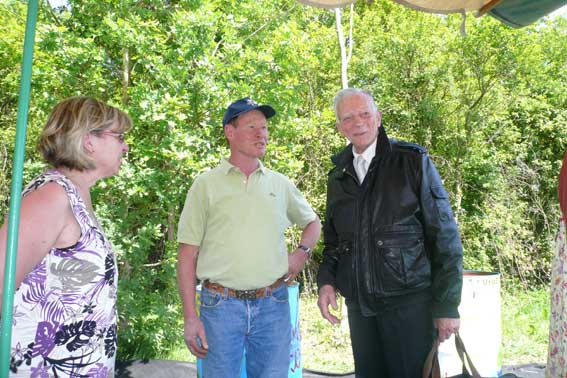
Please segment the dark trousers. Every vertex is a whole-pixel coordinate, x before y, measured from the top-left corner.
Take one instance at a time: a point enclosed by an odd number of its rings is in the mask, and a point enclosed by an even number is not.
[[[347,302],[348,316],[355,367],[355,374],[357,378],[421,378],[425,358],[430,350],[435,337],[435,332],[431,315],[431,301],[416,303],[390,305],[378,310],[375,316],[363,317],[357,304]]]

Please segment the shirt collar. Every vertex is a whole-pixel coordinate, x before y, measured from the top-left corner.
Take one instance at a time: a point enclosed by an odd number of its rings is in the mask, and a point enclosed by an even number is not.
[[[373,157],[375,156],[376,150],[377,139],[375,139],[373,143],[367,147],[365,151],[361,154],[357,153],[355,150],[354,145],[352,150],[353,156],[353,160],[357,161],[356,160],[359,156],[363,157],[365,161],[369,162],[372,161]]]
[[[222,172],[226,175],[227,175],[232,171],[234,171],[241,172],[239,168],[230,163],[228,159],[223,157],[221,160],[220,168]],[[263,165],[261,161],[259,161],[259,166],[257,170],[254,172],[261,172],[262,174],[266,174],[267,172],[267,168]]]

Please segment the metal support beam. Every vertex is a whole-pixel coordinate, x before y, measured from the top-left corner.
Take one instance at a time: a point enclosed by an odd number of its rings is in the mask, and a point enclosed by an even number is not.
[[[8,223],[4,279],[0,333],[0,378],[8,378],[10,365],[11,345],[11,332],[13,316],[13,304],[15,284],[16,257],[17,253],[19,220],[22,188],[23,166],[25,151],[26,132],[28,115],[35,33],[38,10],[38,0],[29,0],[28,5],[21,78],[16,129],[16,138],[13,165]]]

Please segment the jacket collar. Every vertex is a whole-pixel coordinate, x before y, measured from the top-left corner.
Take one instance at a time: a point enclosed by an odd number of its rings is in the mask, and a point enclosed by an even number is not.
[[[342,150],[337,154],[331,157],[332,162],[334,163],[336,167],[343,170],[350,166],[352,167],[353,155],[353,146],[351,142],[347,147]],[[392,148],[391,144],[386,132],[385,128],[382,124],[378,129],[378,133],[376,147],[376,153],[374,159],[379,155],[383,155],[391,152]]]

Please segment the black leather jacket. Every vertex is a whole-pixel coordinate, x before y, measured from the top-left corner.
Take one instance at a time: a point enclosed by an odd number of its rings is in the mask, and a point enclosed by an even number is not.
[[[457,309],[460,302],[462,283],[462,246],[447,194],[436,169],[423,147],[414,144],[388,139],[384,129],[380,127],[375,154],[363,183],[359,182],[353,167],[352,144],[331,159],[336,166],[329,174],[328,183],[323,259],[317,278],[319,287],[329,283],[349,300],[357,302],[364,313],[373,314],[373,303],[385,299],[423,292],[430,292],[432,299],[432,313],[434,318],[445,317],[459,317]]]

